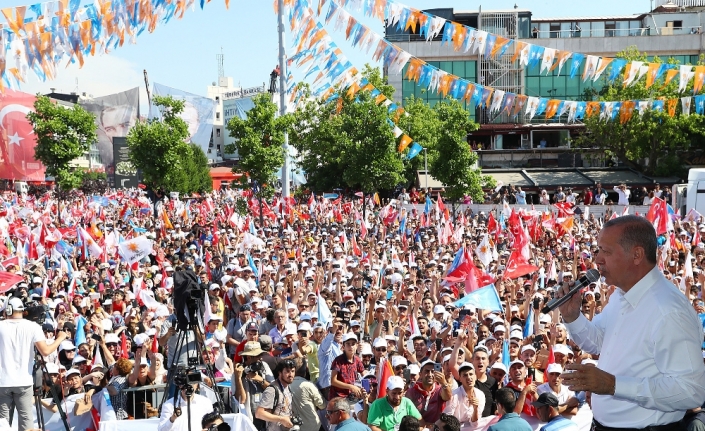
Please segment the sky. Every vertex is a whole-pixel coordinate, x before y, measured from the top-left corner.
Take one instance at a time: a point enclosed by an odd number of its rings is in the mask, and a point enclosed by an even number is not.
[[[268,81],[269,75],[278,62],[277,18],[273,11],[272,0],[230,0],[230,9],[225,9],[224,0],[212,0],[203,8],[189,9],[181,20],[173,19],[167,24],[160,24],[152,34],[145,32],[136,39],[136,44],[126,44],[109,53],[87,58],[82,69],[76,64],[58,67],[57,79],[41,83],[33,74],[19,89],[29,93],[49,93],[53,87],[58,92],[77,92],[99,97],[139,86],[141,90],[141,106],[147,107],[143,70],[147,71],[150,83],[155,82],[196,94],[206,96],[206,87],[216,81],[218,76],[217,54],[224,53],[224,75],[233,78],[235,86],[250,87],[259,86]],[[513,9],[515,4],[521,9],[530,9],[534,17],[548,18],[552,17],[616,15],[648,12],[650,0],[592,0],[588,2],[565,0],[494,0],[483,3],[464,0],[404,0],[404,4],[419,9],[450,7],[460,10],[500,10]],[[365,63],[372,63],[372,52],[366,54],[357,48],[352,48],[345,40],[343,34],[335,32],[331,25],[326,27],[334,40],[351,62],[360,70]],[[383,24],[354,12],[356,19],[383,35]],[[0,0],[3,7],[29,5],[36,1]],[[287,33],[287,49],[290,49],[291,36]],[[293,74],[297,82],[304,77]]]

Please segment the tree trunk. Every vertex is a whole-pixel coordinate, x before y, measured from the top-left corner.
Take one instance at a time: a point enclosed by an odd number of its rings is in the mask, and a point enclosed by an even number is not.
[[[454,198],[451,202],[452,212],[452,217],[453,227],[455,231],[456,225],[456,217],[455,204],[456,200]]]

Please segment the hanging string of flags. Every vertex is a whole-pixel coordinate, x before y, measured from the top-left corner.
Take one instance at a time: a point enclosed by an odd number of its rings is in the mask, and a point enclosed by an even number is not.
[[[0,25],[0,91],[6,86],[19,86],[21,82],[25,82],[30,71],[43,81],[56,78],[57,66],[62,62],[84,64],[84,57],[104,53],[123,45],[127,41],[136,44],[136,37],[146,31],[153,32],[160,23],[168,23],[172,18],[181,19],[187,9],[193,5],[195,0],[97,0],[81,8],[79,0],[55,0],[42,3],[0,9],[6,20],[5,24]],[[199,5],[203,8],[205,0],[201,0]],[[224,0],[227,8],[230,0]]]
[[[682,98],[591,102],[563,100],[529,96],[508,92],[469,81],[444,71],[417,58],[388,41],[361,23],[334,0],[321,0],[317,12],[320,17],[326,2],[329,7],[324,19],[326,24],[334,23],[334,31],[345,32],[346,40],[359,49],[369,52],[374,47],[373,61],[384,60],[390,74],[399,74],[406,67],[405,79],[412,81],[434,93],[438,93],[443,97],[451,97],[488,109],[493,114],[506,114],[512,117],[522,114],[530,120],[536,116],[544,115],[546,119],[559,119],[567,114],[567,122],[571,123],[598,115],[601,120],[612,121],[618,118],[621,123],[625,123],[631,119],[635,110],[642,116],[647,110],[664,111],[673,118],[679,106],[682,115],[689,115],[695,101],[695,113],[705,114],[705,95],[687,96]],[[289,15],[293,29],[301,27],[307,16],[304,12],[308,7],[305,0],[289,1],[293,5]],[[325,36],[311,24],[306,24],[299,43],[302,47],[307,42],[312,45],[317,39]],[[331,68],[325,67],[322,73],[330,73],[333,79],[349,84],[343,65],[335,63]],[[686,70],[689,66],[684,66],[677,70],[668,70],[667,83],[672,80],[673,72],[685,74],[681,82],[687,84],[689,75],[696,72]],[[389,9],[375,6],[374,16],[379,17],[382,12]],[[432,34],[440,25],[437,19],[436,24],[428,29]],[[535,54],[533,61],[538,64],[539,59]],[[700,73],[705,79],[705,69]],[[515,51],[514,58],[521,53]],[[321,54],[314,51],[313,56]]]
[[[313,83],[314,87],[321,79],[327,78],[329,82],[321,85],[314,93],[327,102],[338,102],[338,112],[342,107],[342,100],[335,88],[342,88],[346,95],[351,98],[361,91],[369,91],[376,104],[386,107],[389,113],[393,115],[393,121],[389,120],[395,137],[398,141],[398,152],[403,152],[409,147],[406,159],[413,159],[424,149],[397,126],[401,115],[408,115],[403,108],[392,101],[360,74],[344,55],[342,51],[334,42],[323,26],[314,17],[313,11],[309,6],[300,14],[296,20],[290,19],[291,29],[294,34],[293,43],[296,50],[287,63],[301,68],[310,61],[311,63],[303,73],[308,77],[317,71],[319,72]],[[295,84],[290,90],[292,101],[298,94],[298,88]],[[289,9],[291,19],[293,10]],[[325,70],[333,71],[325,74]]]
[[[624,58],[603,57],[549,48],[527,42],[513,40],[500,35],[478,29],[421,11],[394,0],[371,0],[367,1],[353,0],[321,0],[319,6],[319,12],[328,1],[333,10],[343,7],[362,13],[366,16],[376,18],[390,26],[396,26],[398,30],[416,32],[428,42],[441,35],[441,45],[452,44],[455,51],[469,52],[497,60],[512,52],[509,48],[513,46],[512,62],[519,60],[521,66],[536,67],[540,64],[540,71],[548,73],[558,68],[558,75],[569,61],[570,66],[569,77],[574,78],[584,63],[582,82],[589,80],[597,81],[609,67],[608,80],[613,83],[624,70],[623,86],[627,87],[639,81],[645,75],[647,89],[665,76],[664,85],[670,83],[677,75],[680,79],[679,91],[683,92],[693,78],[693,96],[701,92],[705,78],[705,66],[681,65],[637,61],[629,62]]]

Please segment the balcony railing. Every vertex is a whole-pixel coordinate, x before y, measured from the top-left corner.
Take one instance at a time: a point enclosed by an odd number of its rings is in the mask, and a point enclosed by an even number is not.
[[[677,6],[688,7],[705,7],[705,0],[656,0],[655,5],[653,6],[657,7],[669,4]]]
[[[532,38],[564,38],[599,37],[613,37],[636,36],[652,36],[659,35],[663,36],[691,34],[702,34],[702,27],[697,26],[691,27],[660,27],[654,28],[650,27],[626,29],[588,29],[590,30],[575,29],[543,31],[536,29],[532,31]]]

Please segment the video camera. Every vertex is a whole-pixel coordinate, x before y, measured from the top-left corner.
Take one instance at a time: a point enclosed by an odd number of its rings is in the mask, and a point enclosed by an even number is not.
[[[256,373],[263,374],[264,372],[264,368],[263,364],[261,360],[259,360],[255,362],[244,368],[244,372],[247,373]]]
[[[178,367],[174,379],[174,383],[178,389],[185,391],[187,396],[191,396],[194,392],[193,383],[201,383],[202,379],[201,377],[201,373],[193,369],[187,369],[182,367]]]
[[[46,313],[50,310],[48,306],[34,301],[25,305],[25,309],[23,313],[23,317],[28,320],[32,321],[40,325],[44,324],[46,317]]]

